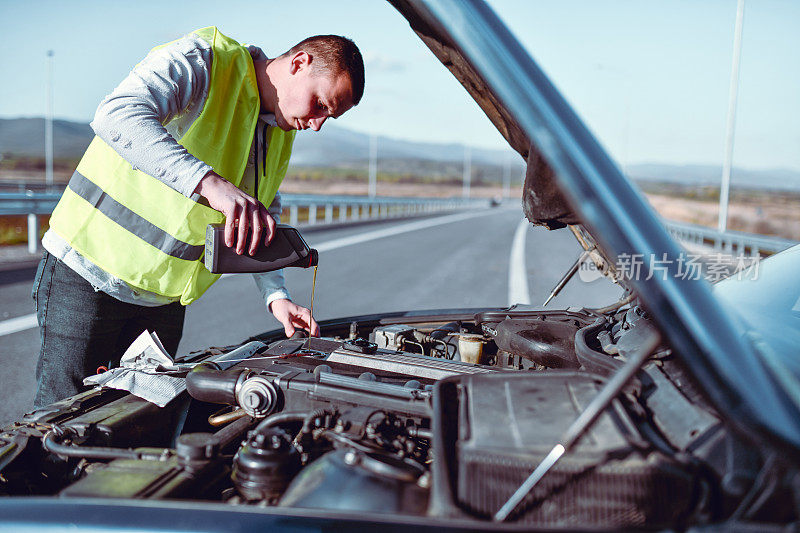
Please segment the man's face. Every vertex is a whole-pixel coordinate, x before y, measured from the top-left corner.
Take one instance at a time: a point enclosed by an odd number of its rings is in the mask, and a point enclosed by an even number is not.
[[[344,73],[334,75],[316,70],[309,55],[304,52],[298,52],[291,60],[288,73],[276,87],[277,95],[275,114],[278,126],[284,131],[310,129],[318,132],[327,118],[337,118],[352,107],[352,86],[348,75]]]

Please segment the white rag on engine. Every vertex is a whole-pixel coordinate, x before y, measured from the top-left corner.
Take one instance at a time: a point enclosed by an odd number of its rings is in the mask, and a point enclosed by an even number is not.
[[[84,385],[95,385],[125,390],[157,405],[163,407],[185,389],[185,369],[176,368],[173,360],[164,348],[156,333],[145,330],[129,347],[121,358],[120,366],[99,374],[87,377],[83,381]]]

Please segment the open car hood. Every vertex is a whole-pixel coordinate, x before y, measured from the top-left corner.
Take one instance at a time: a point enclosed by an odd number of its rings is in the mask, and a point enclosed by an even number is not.
[[[757,441],[795,449],[800,448],[800,414],[775,387],[775,381],[731,314],[711,294],[709,283],[679,275],[681,248],[674,242],[642,195],[625,177],[522,46],[482,0],[389,0],[433,53],[462,84],[509,143],[528,163],[523,195],[523,209],[530,222],[553,229],[575,224],[573,232],[606,273],[620,257],[637,255],[643,258],[642,274],[627,282],[660,330],[666,342],[700,384],[708,398],[732,425]],[[647,260],[661,259],[667,266],[654,275]]]

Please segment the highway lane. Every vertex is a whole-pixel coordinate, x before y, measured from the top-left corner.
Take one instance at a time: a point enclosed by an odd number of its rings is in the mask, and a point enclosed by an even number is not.
[[[459,307],[504,306],[509,304],[509,274],[514,236],[523,214],[517,206],[454,216],[432,217],[416,221],[393,221],[333,229],[309,231],[304,234],[310,245],[321,249],[315,301],[315,317],[321,320],[350,315],[402,310]],[[250,275],[232,275],[222,279],[201,299],[189,307],[179,355],[210,346],[223,346],[239,342],[251,335],[280,326],[267,312]],[[2,336],[3,321],[31,314],[30,290],[34,269],[20,272],[0,274],[0,385],[4,400],[0,406],[0,425],[10,421],[30,407],[35,387],[34,372],[38,351],[39,334],[35,327]],[[530,302],[536,305],[541,303],[566,269],[571,265],[580,252],[577,242],[566,229],[553,232],[531,227],[522,232],[523,254]],[[549,306],[557,309],[572,305],[599,306],[615,301],[620,290],[605,280],[584,283],[576,277]],[[288,269],[286,279],[294,300],[303,305],[310,306],[312,270]]]

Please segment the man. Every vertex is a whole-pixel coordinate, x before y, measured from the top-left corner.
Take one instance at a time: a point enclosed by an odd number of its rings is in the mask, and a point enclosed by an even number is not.
[[[287,168],[295,129],[319,130],[328,118],[336,118],[361,101],[364,84],[363,59],[354,42],[338,36],[317,36],[305,40],[277,58],[269,59],[258,47],[244,47],[211,26],[154,49],[100,105],[91,126],[96,133],[53,214],[42,244],[46,251],[39,267],[32,291],[43,342],[37,367],[38,388],[34,404],[37,408],[79,392],[83,378],[109,362],[116,363],[129,344],[146,328],[157,333],[167,351],[175,355],[182,332],[185,305],[197,299],[217,279],[202,264],[205,225],[225,221],[225,244],[240,253],[254,254],[259,240],[270,241],[282,208],[278,188]],[[280,272],[254,275],[268,308],[283,325],[288,337],[299,327],[318,335],[318,327],[307,309],[292,303]]]

